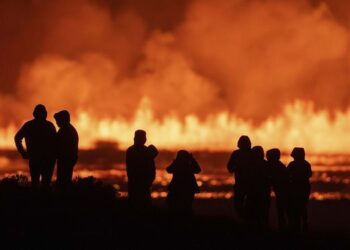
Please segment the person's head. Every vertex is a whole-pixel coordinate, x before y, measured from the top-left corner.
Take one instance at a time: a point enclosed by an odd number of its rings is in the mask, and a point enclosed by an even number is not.
[[[281,154],[279,149],[278,148],[274,148],[269,150],[266,152],[266,157],[268,161],[279,161],[280,159],[280,154]]]
[[[47,116],[47,111],[44,105],[40,104],[39,104],[35,106],[33,113],[33,117],[37,120],[46,120]]]
[[[262,147],[260,146],[255,146],[252,148],[252,152],[255,158],[258,159],[264,159],[264,151]]]
[[[305,152],[304,148],[298,147],[296,147],[292,150],[291,155],[294,159],[295,160],[305,160]]]
[[[70,115],[68,111],[67,110],[63,110],[54,114],[54,117],[58,126],[61,127],[62,127],[69,124],[70,122]]]
[[[134,136],[134,144],[137,145],[143,145],[145,144],[147,139],[146,136],[146,131],[142,130],[136,130]]]
[[[177,153],[176,159],[179,160],[184,161],[189,159],[190,157],[190,153],[188,151],[184,150],[179,150]]]
[[[244,135],[242,135],[239,139],[237,145],[239,149],[247,150],[251,149],[251,142],[248,136]]]

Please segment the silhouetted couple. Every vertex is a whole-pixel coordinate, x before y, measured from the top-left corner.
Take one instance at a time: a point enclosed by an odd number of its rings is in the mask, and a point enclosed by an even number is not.
[[[15,136],[15,141],[17,149],[24,159],[28,159],[32,185],[37,186],[41,184],[46,187],[50,186],[54,170],[56,159],[57,161],[57,184],[66,185],[70,183],[72,179],[73,169],[77,161],[78,155],[78,135],[76,130],[70,123],[70,115],[68,111],[64,110],[55,114],[54,117],[59,128],[58,132],[56,134],[56,128],[51,122],[47,120],[47,111],[44,105],[40,104],[34,108],[33,114],[34,119],[27,122],[22,126]],[[25,147],[23,146],[22,142],[23,138],[25,141]]]
[[[126,167],[128,179],[128,196],[132,206],[136,209],[142,210],[151,206],[151,188],[156,175],[155,159],[158,154],[158,151],[154,145],[145,146],[146,140],[146,132],[143,130],[136,130],[134,137],[134,144],[127,149],[126,154]],[[177,157],[167,169],[167,172],[173,174],[173,177],[170,184],[169,183],[167,202],[171,211],[183,214],[188,214],[192,212],[192,203],[194,199],[194,194],[199,192],[199,188],[196,181],[194,174],[200,172],[201,170],[198,164],[192,155],[188,152],[184,150],[180,150],[177,154]]]
[[[252,148],[250,139],[246,136],[241,136],[238,141],[238,150],[233,151],[230,158],[227,166],[230,173],[234,173],[235,178],[234,193],[234,203],[238,216],[253,224],[259,230],[264,229],[268,224],[268,219],[270,203],[270,193],[272,188],[276,197],[276,205],[278,216],[279,227],[282,231],[288,224],[290,228],[296,231],[307,230],[307,203],[309,199],[310,191],[310,183],[309,179],[312,175],[311,166],[305,159],[305,153],[303,148],[294,148],[291,155],[294,159],[287,167],[280,161],[280,150],[275,148],[267,151],[267,162],[264,158],[264,149],[260,146],[256,146]]]

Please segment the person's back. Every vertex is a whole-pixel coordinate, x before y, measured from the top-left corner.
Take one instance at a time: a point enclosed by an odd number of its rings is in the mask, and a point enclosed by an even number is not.
[[[16,135],[16,142],[20,141],[24,138],[27,150],[28,157],[31,159],[47,159],[54,158],[55,154],[54,151],[54,147],[55,129],[54,125],[50,122],[46,120],[40,120],[34,119],[25,123],[18,133]]]
[[[268,224],[270,201],[270,179],[268,166],[267,162],[264,158],[264,149],[260,146],[254,146],[252,149],[252,154],[253,158],[252,165],[248,174],[248,178],[249,184],[247,190],[247,212],[248,218],[258,230],[266,229]]]
[[[171,165],[167,167],[166,171],[171,174],[173,174],[173,177],[170,183],[169,187],[169,191],[178,194],[189,193],[192,195],[199,192],[199,188],[195,178],[195,174],[199,173],[201,170],[200,166],[190,153],[184,150],[180,150],[178,153],[177,158],[173,161]]]
[[[251,144],[250,140],[248,136],[241,136],[238,141],[237,145],[239,149],[233,151],[227,164],[227,168],[229,172],[234,174],[235,179],[234,190],[234,198],[235,208],[238,216],[242,218],[245,216],[245,206],[247,193],[249,186],[249,173],[251,172],[252,164],[252,159]]]
[[[291,218],[293,225],[292,225],[295,229],[299,231],[301,222],[302,222],[302,228],[305,232],[308,228],[307,221],[307,205],[309,198],[311,190],[310,179],[312,175],[311,164],[305,160],[305,152],[303,148],[294,148],[291,155],[295,159],[290,163],[289,163],[287,168],[289,176],[290,187],[291,199]]]
[[[229,161],[227,165],[227,168],[229,172],[234,174],[235,178],[235,188],[239,188],[241,190],[245,190],[248,188],[249,184],[249,177],[253,163],[252,153],[251,151],[249,138],[245,136],[243,136],[239,139],[238,143],[238,147],[239,149],[233,151],[233,152],[230,157]]]
[[[296,192],[301,195],[305,195],[305,197],[308,197],[310,193],[310,182],[309,180],[312,175],[312,172],[310,163],[305,160],[305,156],[304,149],[300,148],[295,148],[292,153],[293,161],[289,163],[287,168],[289,176],[290,182],[291,187],[294,193]]]
[[[78,145],[79,139],[78,134],[75,128],[70,124],[69,123],[66,127],[60,128],[58,132],[57,133],[57,158],[61,159],[65,159],[73,161],[76,161],[78,157]]]
[[[270,173],[267,161],[264,158],[264,151],[262,147],[260,146],[256,146],[252,148],[252,154],[253,156],[252,167],[250,168],[250,172],[246,175],[249,175],[248,182],[249,180],[249,188],[247,188],[252,190],[252,192],[268,195],[270,194],[271,181],[270,178]]]
[[[172,212],[179,214],[192,214],[192,204],[194,199],[195,193],[199,193],[200,191],[196,181],[195,174],[199,173],[201,169],[199,165],[192,155],[185,150],[178,151],[176,159],[172,163],[166,170],[169,173],[174,175],[169,185],[168,190],[167,202]]]
[[[273,190],[276,196],[284,195],[288,192],[289,180],[288,175],[288,171],[286,167],[280,160],[280,151],[277,149],[272,149],[268,151],[267,152],[267,156],[269,169],[271,178],[271,182]]]
[[[77,132],[75,128],[71,125],[70,120],[70,115],[68,111],[64,110],[59,112],[54,115],[56,122],[59,127],[59,131],[57,133],[56,145],[57,165],[57,181],[59,184],[66,185],[72,181],[73,169],[78,159],[78,149],[79,137]]]
[[[288,205],[289,183],[288,172],[286,167],[280,160],[280,150],[276,148],[267,151],[267,157],[268,163],[271,179],[272,188],[275,194],[276,200],[276,206],[278,217],[279,230],[285,230],[287,223],[286,219],[287,217]]]
[[[150,203],[151,198],[150,193],[150,189],[155,177],[156,172],[154,160],[158,153],[157,149],[153,145],[145,146],[146,139],[146,135],[145,131],[141,130],[136,130],[134,140],[134,145],[129,147],[126,152],[126,168],[128,179],[128,194],[129,198],[134,205],[139,206],[144,206]]]
[[[131,145],[127,150],[126,156],[127,160],[126,162],[127,168],[127,174],[129,178],[132,178],[137,179],[141,181],[145,179],[147,179],[152,180],[155,173],[155,166],[154,161],[150,154],[148,147],[144,145]]]
[[[41,176],[43,184],[48,185],[51,181],[53,171],[55,162],[55,142],[56,130],[53,124],[46,120],[47,114],[46,108],[42,105],[37,105],[35,108],[33,113],[34,119],[26,122],[16,134],[15,137],[15,142],[17,149],[24,159],[29,159],[29,166],[33,185],[38,185]],[[22,143],[23,138],[25,141],[26,148],[25,149]]]

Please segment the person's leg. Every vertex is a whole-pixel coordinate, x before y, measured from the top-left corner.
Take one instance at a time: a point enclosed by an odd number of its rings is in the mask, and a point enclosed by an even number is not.
[[[265,228],[265,230],[268,226],[269,222],[270,203],[270,194],[266,192],[265,194],[264,192],[263,200],[264,198],[263,203],[263,225]]]
[[[47,159],[49,160],[45,160],[43,163],[41,174],[42,174],[42,185],[46,187],[49,187],[51,182],[55,165],[55,160],[53,159]]]
[[[286,226],[286,222],[285,218],[286,210],[283,198],[278,195],[276,197],[276,208],[278,216],[278,222],[279,230],[284,230]]]
[[[63,164],[61,160],[59,158],[57,161],[56,181],[58,185],[62,185],[62,181],[64,177],[63,174]]]
[[[29,167],[31,178],[31,182],[33,187],[38,187],[40,182],[40,162],[36,160],[30,159],[29,162]]]
[[[303,232],[307,232],[308,230],[308,215],[307,208],[308,200],[308,196],[304,201],[304,203],[302,205],[301,218],[302,216],[302,230]]]
[[[234,204],[236,212],[239,218],[243,218],[245,217],[244,212],[244,205],[245,195],[240,188],[235,187],[234,192]]]
[[[69,185],[72,181],[73,169],[75,164],[71,162],[59,159],[58,158],[57,165],[57,183],[60,185]]]

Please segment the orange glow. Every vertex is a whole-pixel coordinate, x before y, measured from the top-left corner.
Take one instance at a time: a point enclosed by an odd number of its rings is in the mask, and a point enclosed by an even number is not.
[[[255,144],[262,144],[265,148],[278,147],[287,152],[294,146],[304,146],[308,152],[317,153],[348,153],[350,148],[350,109],[345,112],[337,112],[332,120],[326,111],[315,111],[311,103],[299,102],[286,106],[282,114],[268,119],[263,122],[258,126],[254,126],[251,122],[243,120],[227,112],[221,112],[202,119],[194,115],[187,115],[182,119],[169,115],[160,120],[154,117],[149,101],[145,98],[132,120],[120,119],[97,119],[85,112],[80,112],[77,118],[73,119],[73,123],[77,128],[80,134],[82,148],[92,148],[96,140],[104,140],[117,141],[123,149],[132,144],[134,130],[141,128],[148,132],[148,142],[154,144],[160,148],[174,150],[182,148],[201,150],[231,150],[236,147],[236,139],[243,134],[249,135]],[[13,148],[13,137],[15,130],[14,125],[0,131],[0,147],[6,147]]]
[[[254,144],[260,144],[266,148],[277,147],[287,152],[294,146],[304,146],[308,153],[348,153],[350,148],[350,106],[348,93],[350,64],[350,52],[349,25],[338,10],[348,13],[349,4],[326,1],[315,3],[308,1],[253,1],[199,0],[185,1],[179,10],[158,4],[158,12],[164,14],[164,18],[153,20],[153,13],[139,12],[136,5],[118,6],[118,11],[92,1],[54,1],[37,9],[36,3],[30,8],[39,23],[45,24],[42,30],[32,33],[38,27],[37,23],[32,23],[24,16],[1,9],[23,26],[18,35],[4,39],[4,52],[12,52],[3,56],[4,66],[0,76],[0,110],[0,148],[14,148],[13,137],[20,124],[30,118],[31,110],[37,102],[45,104],[52,118],[52,113],[62,109],[68,109],[80,134],[82,148],[91,148],[98,139],[117,141],[123,149],[132,144],[133,131],[140,128],[147,130],[149,142],[163,149],[232,150],[241,134],[249,134]],[[4,30],[16,30],[9,21]],[[11,82],[1,77],[12,72]],[[15,63],[7,65],[10,58]]]

